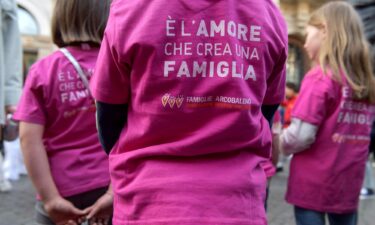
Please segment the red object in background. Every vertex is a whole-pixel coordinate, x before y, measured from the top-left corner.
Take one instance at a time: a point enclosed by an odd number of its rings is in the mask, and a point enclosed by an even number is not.
[[[284,107],[284,111],[283,128],[287,128],[290,125],[291,121],[291,116],[292,110],[296,101],[296,100],[298,96],[296,95],[288,99],[284,100],[283,104],[282,102],[282,107]]]

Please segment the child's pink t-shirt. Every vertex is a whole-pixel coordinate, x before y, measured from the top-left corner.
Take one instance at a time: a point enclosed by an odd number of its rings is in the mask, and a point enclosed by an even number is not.
[[[57,51],[33,65],[30,69],[17,110],[13,117],[19,121],[43,125],[45,129],[43,139],[47,154],[53,179],[61,195],[65,197],[74,195],[109,185],[108,159],[98,140],[95,122],[95,107],[94,100],[89,96],[86,88],[72,65],[64,55],[59,51]],[[77,60],[87,75],[89,80],[93,72],[98,53],[98,48],[90,48],[86,45],[85,48],[75,47],[69,47],[68,49]]]
[[[98,101],[115,104],[128,104],[128,121],[110,155],[110,167],[115,196],[114,224],[266,224],[264,205],[266,182],[265,173],[259,163],[269,159],[271,147],[271,134],[268,122],[262,115],[260,108],[262,104],[278,104],[284,99],[285,65],[287,50],[287,34],[285,22],[276,6],[270,1],[187,1],[118,1],[112,3],[110,16],[99,56],[99,63],[93,78],[92,88],[93,94]]]
[[[289,203],[305,208],[323,212],[340,213],[348,213],[353,212],[357,209],[360,190],[362,185],[367,157],[370,138],[370,131],[375,112],[375,106],[362,101],[353,100],[350,88],[331,79],[331,74],[325,75],[320,67],[314,67],[306,76],[302,85],[300,94],[291,116],[319,127],[315,142],[309,149],[294,155],[291,163],[287,194],[286,198]]]

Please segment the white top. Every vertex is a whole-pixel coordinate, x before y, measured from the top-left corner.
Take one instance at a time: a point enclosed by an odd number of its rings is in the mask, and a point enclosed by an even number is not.
[[[280,148],[282,152],[286,155],[288,155],[300,152],[308,148],[313,144],[315,140],[318,127],[314,125],[296,118],[292,118],[291,124],[288,128],[284,129],[280,137]]]

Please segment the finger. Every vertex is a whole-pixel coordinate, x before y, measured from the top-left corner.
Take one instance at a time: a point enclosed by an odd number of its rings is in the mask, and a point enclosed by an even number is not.
[[[99,225],[100,223],[96,220],[94,220],[92,224],[93,225]]]
[[[87,214],[92,210],[94,206],[90,206],[84,209],[83,210],[84,213]]]
[[[80,219],[79,217],[77,221],[80,225],[83,221],[82,217],[81,216]]]
[[[100,225],[102,225],[101,220],[99,217],[97,220],[97,224]]]
[[[70,208],[70,213],[74,214],[78,216],[84,216],[85,214],[85,212],[84,211],[77,208],[73,206]]]
[[[106,225],[108,222],[108,218],[103,218],[102,217],[101,222],[102,225]]]
[[[94,217],[94,218],[89,219],[89,224],[92,225],[98,225],[97,220],[98,219]]]
[[[78,225],[75,221],[71,220],[70,219],[67,223],[67,225]]]
[[[90,212],[89,210],[89,214],[85,217],[88,219],[90,219],[94,217],[100,210],[100,208],[98,207],[93,207],[92,207]]]

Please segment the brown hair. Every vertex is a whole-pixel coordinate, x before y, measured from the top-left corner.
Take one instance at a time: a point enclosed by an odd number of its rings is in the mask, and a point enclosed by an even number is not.
[[[319,62],[324,71],[330,69],[333,73],[333,79],[342,82],[341,74],[345,76],[347,82],[353,90],[355,99],[362,100],[366,100],[372,103],[375,103],[375,79],[373,73],[371,62],[371,56],[369,51],[370,47],[365,37],[361,18],[350,4],[344,2],[336,1],[327,3],[313,13],[308,24],[321,29],[326,29],[327,35],[323,42],[319,51]]]
[[[110,4],[111,0],[57,0],[55,6],[52,21],[52,41],[59,47],[85,42],[96,44],[100,44],[103,36],[108,17]]]

